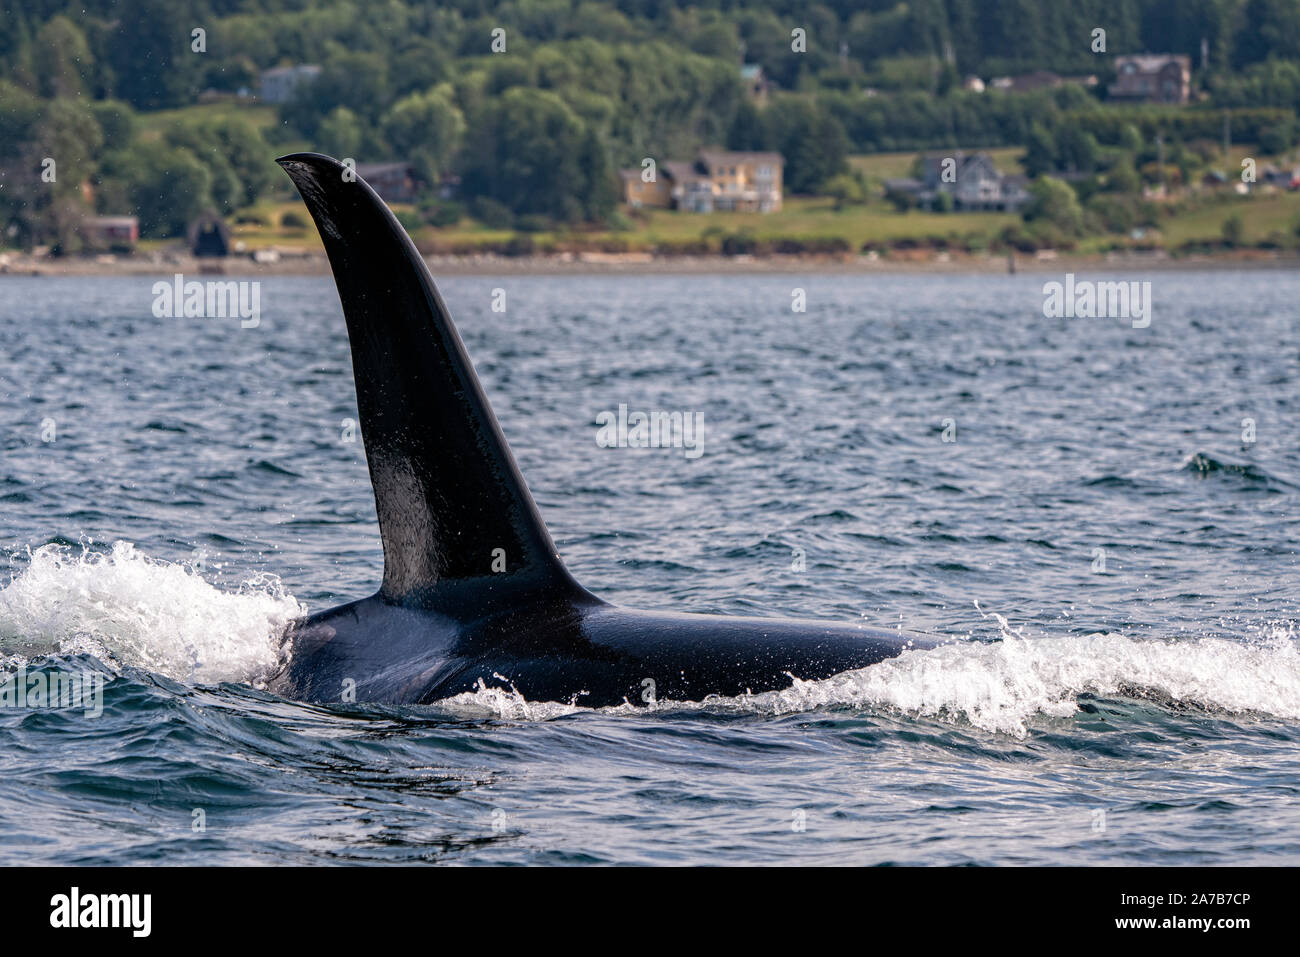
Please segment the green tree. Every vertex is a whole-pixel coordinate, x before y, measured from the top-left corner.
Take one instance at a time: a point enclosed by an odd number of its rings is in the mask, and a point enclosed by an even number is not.
[[[52,157],[57,163],[56,191],[69,192],[80,192],[82,184],[94,176],[96,159],[103,144],[103,132],[90,109],[72,99],[56,99],[48,103],[35,131],[36,144],[44,156]]]
[[[1080,173],[1092,173],[1096,167],[1099,155],[1099,145],[1094,135],[1072,124],[1067,124],[1061,130],[1057,139],[1057,155],[1056,164],[1057,168]]]
[[[435,86],[447,79],[448,73],[447,55],[442,46],[433,39],[417,36],[404,38],[402,48],[392,58],[389,74],[393,79],[392,95],[399,97]]]
[[[581,189],[580,197],[584,218],[589,221],[598,221],[606,219],[614,212],[619,200],[619,195],[615,172],[609,160],[608,152],[596,131],[589,128],[583,134],[578,151],[577,160],[584,179]]]
[[[1083,211],[1075,192],[1067,183],[1049,176],[1041,176],[1030,187],[1030,203],[1025,207],[1024,220],[1028,223],[1039,222],[1048,224],[1071,236],[1081,235],[1083,226]]]
[[[86,90],[88,77],[92,74],[94,62],[84,33],[74,22],[65,16],[59,15],[50,19],[37,32],[32,52],[32,63],[40,94],[44,97],[78,97]]]
[[[172,0],[135,0],[117,7],[116,34],[109,45],[113,70],[117,77],[116,95],[140,109],[176,107],[193,101],[204,56],[191,51],[191,32],[200,22],[191,2]]]
[[[1030,129],[1026,145],[1026,152],[1022,162],[1028,176],[1037,177],[1056,168],[1057,147],[1055,139],[1049,129],[1041,124],[1035,123]]]
[[[1144,149],[1144,142],[1140,131],[1136,125],[1130,123],[1124,125],[1120,133],[1118,145],[1120,149],[1133,155],[1134,159]]]
[[[245,120],[237,117],[222,117],[210,120],[177,120],[165,130],[165,139],[169,145],[185,149],[207,167],[211,177],[210,196],[219,211],[228,214],[255,201],[271,184],[274,174],[270,161],[271,151],[257,130]]]
[[[822,188],[823,194],[833,198],[836,210],[841,210],[851,205],[861,204],[865,199],[865,193],[861,182],[851,174],[842,173],[833,176],[825,182]]]
[[[1099,222],[1108,232],[1124,234],[1130,231],[1136,224],[1136,214],[1131,197],[1103,193],[1094,196],[1087,202],[1087,211],[1094,220]]]
[[[131,141],[135,130],[135,113],[126,102],[111,99],[97,101],[90,104],[90,108],[103,133],[104,145],[109,149],[125,148]]]
[[[81,221],[89,211],[83,199],[83,185],[95,178],[97,158],[103,141],[102,132],[89,109],[72,99],[56,99],[31,113],[34,102],[21,93],[14,98],[20,116],[11,118],[10,129],[22,129],[22,139],[0,146],[5,155],[0,200],[8,222],[23,245],[48,244],[59,253],[79,250]]]
[[[794,193],[816,193],[828,179],[847,170],[848,140],[841,124],[826,111],[813,107],[803,101],[792,98],[768,109],[781,111],[774,117],[779,133],[779,148],[785,159],[784,183],[787,189]]]
[[[317,135],[317,140],[322,150],[338,157],[347,158],[354,158],[360,153],[365,137],[362,121],[352,110],[344,106],[338,106],[331,111],[320,124]]]
[[[485,197],[503,205],[516,215],[540,215],[563,221],[578,221],[599,210],[605,201],[592,193],[599,185],[582,165],[594,162],[591,135],[571,108],[555,93],[517,86],[487,104],[472,124],[461,182],[468,197]]]
[[[242,194],[237,197],[236,205],[250,205],[280,180],[270,160],[274,153],[260,131],[246,120],[236,117],[220,118],[208,125],[208,130],[229,164],[242,188]]]
[[[1107,190],[1111,192],[1128,193],[1137,193],[1141,187],[1141,180],[1131,156],[1126,155],[1116,161],[1107,174]]]
[[[28,24],[27,14],[22,3],[12,3],[4,5],[5,29],[0,31],[0,63],[5,64],[6,72],[12,72],[14,80],[18,78],[16,74],[25,72],[26,61],[30,59],[31,30]]]
[[[7,80],[0,79],[0,129],[0,161],[12,158],[22,145],[32,139],[32,133],[44,110],[45,105],[37,96]]]
[[[146,237],[165,238],[184,235],[190,223],[211,206],[212,175],[208,168],[187,149],[169,146],[160,149],[123,151],[105,160],[105,167],[110,174],[119,177],[127,184],[126,195],[131,207],[139,218],[141,234]]]
[[[1289,151],[1296,143],[1296,123],[1292,118],[1269,126],[1263,131],[1259,139],[1260,150],[1264,153],[1270,155],[1277,155]]]
[[[293,96],[281,109],[281,116],[290,125],[309,138],[314,138],[327,117],[331,116],[338,107],[346,107],[349,112],[365,121],[368,127],[378,122],[393,98],[386,58],[377,53],[361,51],[342,53],[328,61],[317,78],[296,88]]]
[[[440,86],[421,93],[412,94],[398,101],[383,118],[380,131],[395,156],[413,163],[428,182],[437,182],[460,150],[466,130],[465,118],[455,103],[450,86]]]
[[[750,100],[746,99],[741,101],[736,110],[726,137],[726,144],[729,149],[741,151],[756,151],[765,149],[767,145],[767,133],[761,112]]]
[[[1246,0],[1240,14],[1240,22],[1244,28],[1238,31],[1235,61],[1240,65],[1263,61],[1273,57],[1280,59],[1300,59],[1300,0]]]

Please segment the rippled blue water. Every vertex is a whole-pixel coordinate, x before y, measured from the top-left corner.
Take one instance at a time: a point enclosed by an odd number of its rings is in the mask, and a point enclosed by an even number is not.
[[[0,862],[127,863],[349,862],[1296,863],[1300,860],[1300,660],[1294,635],[1300,470],[1295,273],[1164,273],[1134,277],[1153,281],[1152,325],[1043,318],[1042,277],[835,276],[455,278],[441,284],[497,413],[567,563],[602,597],[633,606],[871,621],[954,637],[949,647],[760,698],[594,712],[492,690],[430,709],[318,708],[280,700],[253,687],[275,664],[282,621],[374,590],[381,560],[362,448],[344,439],[356,406],[341,313],[329,278],[264,279],[261,326],[244,330],[235,319],[155,319],[151,278],[3,278],[0,291],[0,533],[9,553],[0,581],[0,646],[9,670],[100,669],[106,676],[102,714],[0,706]],[[701,412],[705,453],[597,448],[595,416],[618,407]],[[794,289],[806,290],[807,312],[791,312]]]

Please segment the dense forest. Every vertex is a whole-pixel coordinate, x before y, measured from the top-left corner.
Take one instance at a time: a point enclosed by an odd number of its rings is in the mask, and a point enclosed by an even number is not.
[[[1224,110],[1231,110],[1234,135],[1282,150],[1294,145],[1300,94],[1300,0],[829,0],[812,4],[787,0],[374,0],[0,0],[0,217],[11,243],[76,245],[76,223],[87,211],[136,213],[145,236],[176,236],[201,209],[239,210],[279,182],[267,159],[279,144],[303,144],[363,162],[397,158],[412,162],[430,184],[456,179],[463,200],[480,219],[594,222],[618,215],[615,170],[648,156],[681,158],[708,143],[784,153],[789,191],[812,194],[843,178],[848,154],[961,146],[1029,145],[1032,174],[1102,164],[1106,148],[1132,142],[1133,163],[1151,162],[1156,134],[1175,165],[1185,144],[1219,137]],[[1193,61],[1194,103],[1176,109],[1106,104],[1115,53],[1186,53]],[[308,62],[323,69],[283,104],[269,126],[230,112],[192,119],[183,107],[256,91],[263,69]],[[1099,83],[993,95],[964,89],[963,79],[1044,71],[1097,76]],[[760,103],[746,93],[740,65],[759,65],[771,87]],[[57,160],[58,177],[44,180],[46,158]],[[1105,53],[1096,51],[1096,29],[1105,30]],[[148,121],[163,110],[174,111],[161,126]]]

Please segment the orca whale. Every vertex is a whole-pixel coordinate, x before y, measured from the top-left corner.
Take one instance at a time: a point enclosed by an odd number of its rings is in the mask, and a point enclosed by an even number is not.
[[[349,335],[361,430],[373,489],[384,556],[383,580],[377,594],[297,620],[287,628],[288,662],[269,684],[271,691],[296,700],[424,704],[481,687],[512,686],[528,699],[602,706],[760,693],[789,687],[794,679],[820,679],[937,643],[929,638],[895,631],[813,621],[637,611],[610,605],[584,589],[562,564],[426,264],[397,219],[353,168],[321,153],[297,153],[277,160],[293,181],[317,226],[331,264]]]

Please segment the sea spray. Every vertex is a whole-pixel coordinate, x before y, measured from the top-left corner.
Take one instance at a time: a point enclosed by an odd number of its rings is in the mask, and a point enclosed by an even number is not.
[[[273,576],[255,576],[234,592],[221,590],[185,566],[147,557],[127,542],[118,542],[106,553],[49,544],[32,551],[26,566],[0,592],[0,653],[22,660],[45,654],[91,653],[113,666],[135,666],[179,680],[209,684],[224,681],[256,683],[279,667],[284,651],[281,635],[287,624],[307,611]]]
[[[1245,640],[1221,638],[1137,639],[1114,633],[1060,636],[1026,635],[997,614],[986,615],[998,625],[998,641],[956,641],[929,651],[911,651],[869,667],[810,682],[794,678],[785,690],[698,702],[657,701],[655,711],[693,710],[780,715],[829,707],[899,712],[1024,737],[1037,717],[1066,718],[1077,712],[1079,695],[1134,696],[1225,713],[1300,719],[1300,655],[1291,626],[1283,623]],[[26,567],[0,591],[0,649],[12,667],[40,654],[92,653],[114,666],[131,665],[176,679],[207,683],[232,681],[256,684],[277,669],[285,652],[281,636],[286,624],[307,611],[272,577],[255,578],[234,592],[220,590],[188,568],[144,556],[129,543],[119,542],[107,554],[49,544],[32,552]],[[486,675],[477,690],[439,703],[440,709],[530,722],[583,712],[580,699],[568,702],[535,701],[497,676]],[[604,711],[642,714],[647,710],[630,703]]]
[[[904,713],[1024,738],[1037,717],[1067,718],[1077,712],[1079,695],[1142,697],[1226,714],[1271,716],[1300,720],[1300,654],[1290,625],[1271,626],[1264,634],[1244,641],[1221,638],[1135,639],[1119,634],[1026,637],[1012,631],[1002,618],[1000,641],[956,641],[929,651],[914,650],[871,666],[811,682],[792,678],[790,687],[779,691],[696,702],[658,702],[656,711],[693,710],[780,715],[826,708],[848,708]],[[571,704],[527,701],[525,689],[483,687],[444,702],[447,708],[468,713],[488,712],[512,720],[538,720],[569,715],[580,709]],[[630,704],[604,711],[644,712]]]

